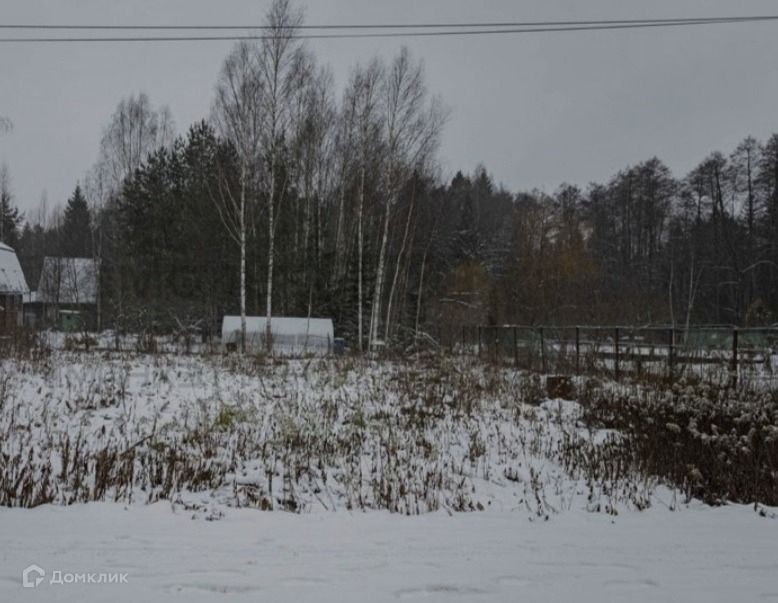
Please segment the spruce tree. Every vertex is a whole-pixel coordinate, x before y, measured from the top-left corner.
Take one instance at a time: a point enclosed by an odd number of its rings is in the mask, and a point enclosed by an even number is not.
[[[77,185],[65,208],[62,230],[62,255],[70,257],[91,257],[91,219],[88,205],[79,185]]]
[[[17,207],[13,204],[13,200],[9,189],[7,185],[7,175],[0,174],[0,242],[4,243],[15,249],[19,239],[19,229],[22,221],[22,217]]]

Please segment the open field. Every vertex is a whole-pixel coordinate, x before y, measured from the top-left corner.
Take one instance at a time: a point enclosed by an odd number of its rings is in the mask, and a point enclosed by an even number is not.
[[[775,597],[776,519],[776,408],[772,398],[737,398],[735,389],[721,392],[677,386],[667,391],[584,379],[570,381],[560,394],[542,377],[465,358],[432,357],[393,362],[351,358],[282,360],[229,356],[56,351],[4,361],[0,370],[0,505],[35,509],[1,509],[0,595],[5,600],[46,600],[65,593],[80,600],[207,600],[224,593],[232,599],[317,600],[478,599],[489,600],[652,600],[674,598],[702,601]],[[125,572],[128,584],[51,584],[51,573]],[[20,571],[34,562],[49,573],[38,589],[20,589]],[[726,433],[711,439],[717,423]]]
[[[197,507],[221,505],[302,512],[342,509],[383,509],[410,515],[439,510],[468,511],[490,507],[520,508],[540,518],[575,506],[616,513],[621,507],[646,509],[658,484],[677,490],[688,500],[778,505],[778,402],[774,393],[696,383],[667,386],[616,383],[591,379],[555,379],[480,363],[470,358],[419,357],[410,362],[348,358],[283,360],[255,357],[53,351],[4,361],[0,372],[0,505],[30,507],[42,504],[105,501],[152,503],[162,499]]]
[[[629,471],[587,483],[588,463],[606,464],[609,438],[578,423],[580,408],[573,402],[545,401],[539,378],[506,370],[495,370],[470,361],[435,359],[417,365],[353,360],[264,361],[252,358],[155,355],[109,355],[56,352],[42,359],[4,363],[0,431],[3,435],[0,503],[15,506],[112,500],[145,503],[165,499],[200,508],[223,505],[300,511],[365,508],[413,514],[439,510],[466,511],[490,507],[519,508],[538,517],[578,504],[611,509],[623,504],[642,508],[650,503],[651,481],[634,482]]]

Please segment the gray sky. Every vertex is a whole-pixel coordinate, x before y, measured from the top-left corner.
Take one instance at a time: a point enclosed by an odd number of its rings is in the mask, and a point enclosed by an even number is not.
[[[332,65],[340,89],[352,65],[378,54],[388,57],[404,43],[425,62],[430,90],[441,95],[452,110],[441,152],[445,176],[484,163],[497,181],[514,190],[538,187],[552,192],[563,181],[582,184],[604,180],[626,165],[657,155],[680,176],[714,149],[728,152],[747,134],[761,139],[778,129],[778,22],[704,27],[486,37],[391,40],[331,40],[310,42],[320,61]],[[208,113],[220,64],[232,45],[228,42],[0,45],[0,113],[14,120],[14,132],[0,137],[0,160],[8,163],[17,204],[25,211],[36,207],[45,189],[50,204],[63,203],[95,159],[102,130],[121,97],[144,90],[155,105],[169,105],[180,133]],[[647,18],[778,14],[776,0],[587,0],[392,0],[307,0],[304,4],[308,23]],[[269,0],[2,0],[1,22],[108,24],[251,24],[259,22]]]

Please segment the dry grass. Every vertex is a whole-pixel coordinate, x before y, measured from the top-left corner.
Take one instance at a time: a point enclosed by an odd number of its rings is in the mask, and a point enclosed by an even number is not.
[[[357,358],[288,361],[236,356],[199,358],[150,355],[58,352],[37,360],[21,358],[2,366],[0,380],[0,505],[29,507],[45,503],[68,504],[99,500],[134,502],[172,501],[187,506],[202,504],[202,496],[222,504],[301,512],[313,509],[383,509],[408,515],[437,510],[474,511],[494,504],[527,510],[533,517],[547,517],[585,495],[584,504],[595,510],[610,510],[622,505],[643,508],[649,490],[629,487],[634,473],[601,466],[613,462],[589,431],[576,427],[576,411],[542,407],[543,385],[539,377],[441,356],[383,363]],[[153,385],[162,394],[147,395]]]
[[[684,491],[688,499],[695,497],[716,505],[726,502],[757,503],[773,506],[778,505],[778,394],[774,392],[707,384],[677,384],[665,387],[621,386],[592,382],[582,389],[580,400],[584,407],[584,418],[591,426],[617,429],[625,435],[620,439],[619,455],[636,465],[639,471],[645,474],[660,476]]]
[[[146,503],[165,499],[190,509],[210,503],[302,512],[317,509],[383,509],[408,515],[438,510],[473,511],[494,505],[527,511],[533,517],[544,518],[575,505],[597,512],[617,513],[620,508],[646,509],[659,482],[711,503],[731,501],[778,504],[776,445],[778,413],[774,395],[700,385],[666,387],[612,384],[589,379],[555,384],[543,377],[459,358],[429,356],[382,363],[356,357],[286,361],[266,357],[212,356],[204,357],[121,353],[52,352],[34,355],[22,354],[0,367],[0,505],[29,507],[47,503],[67,504],[103,500]],[[545,400],[547,388],[576,393],[583,405]]]

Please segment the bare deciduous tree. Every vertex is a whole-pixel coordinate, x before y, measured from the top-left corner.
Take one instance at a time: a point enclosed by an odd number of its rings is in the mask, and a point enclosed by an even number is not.
[[[225,60],[216,90],[216,99],[213,107],[212,118],[220,134],[233,145],[237,153],[239,166],[239,190],[236,196],[224,177],[220,179],[219,190],[213,197],[227,232],[240,248],[240,291],[239,296],[241,323],[240,348],[243,353],[246,348],[246,265],[247,243],[247,214],[249,207],[248,184],[259,154],[261,123],[260,103],[261,99],[261,81],[258,75],[256,47],[241,41]]]
[[[120,101],[101,137],[98,159],[90,174],[87,197],[92,206],[102,212],[109,200],[118,198],[123,182],[139,168],[150,153],[161,146],[170,146],[174,136],[174,125],[170,111],[165,107],[155,110],[146,94],[141,93],[137,96],[132,95]],[[117,312],[119,317],[123,316],[123,301],[124,297],[122,268],[114,261]],[[93,236],[95,259],[101,267],[105,229],[102,227],[102,220],[94,219],[97,230]],[[110,220],[107,231],[116,234],[119,227],[114,223],[116,212],[109,212]],[[98,301],[98,323],[102,314],[102,301]]]
[[[307,64],[299,55],[304,51],[296,37],[296,33],[303,20],[302,12],[292,9],[289,0],[274,0],[266,16],[264,35],[261,42],[258,60],[258,71],[261,82],[262,96],[263,132],[262,141],[263,171],[267,176],[265,196],[267,212],[268,234],[266,292],[266,343],[268,351],[272,351],[272,320],[273,286],[277,212],[282,208],[286,192],[288,173],[282,173],[282,158],[290,132],[290,110],[296,87],[300,85],[299,69]]]
[[[357,313],[357,335],[359,352],[363,351],[364,329],[364,231],[367,178],[368,170],[380,162],[379,150],[382,145],[382,130],[379,93],[385,70],[384,66],[378,59],[374,59],[364,68],[357,67],[352,76],[350,87],[346,96],[347,118],[353,119],[354,135],[348,134],[349,142],[354,140],[357,151],[358,172],[357,229],[357,286],[358,290]]]
[[[309,53],[300,53],[300,59],[305,62],[296,71],[297,83],[292,108],[292,167],[294,174],[296,194],[293,261],[302,279],[302,284],[308,298],[307,313],[309,318],[313,308],[322,261],[322,238],[323,208],[328,201],[332,190],[334,131],[336,113],[332,90],[334,77],[328,68],[316,69],[314,56]]]
[[[408,49],[404,47],[391,64],[385,75],[381,92],[383,105],[384,135],[386,147],[384,182],[385,191],[380,248],[376,268],[370,327],[370,345],[374,344],[378,339],[381,318],[387,257],[387,250],[392,211],[403,183],[408,180],[415,170],[423,167],[437,149],[441,130],[446,118],[446,112],[439,100],[435,98],[428,102],[428,94],[424,80],[423,64],[413,61]]]
[[[172,142],[174,135],[174,125],[169,109],[163,107],[158,111],[153,108],[147,95],[141,92],[138,96],[132,95],[121,100],[103,134],[100,145],[100,155],[98,163],[102,164],[101,168],[111,179],[114,190],[118,190],[125,178],[136,170],[151,152],[160,146],[167,146]]]

